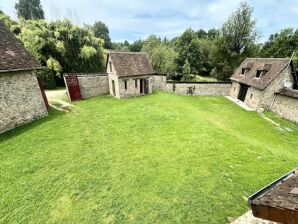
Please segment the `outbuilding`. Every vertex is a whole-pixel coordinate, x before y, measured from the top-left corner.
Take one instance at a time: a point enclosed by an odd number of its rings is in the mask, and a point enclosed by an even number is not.
[[[108,55],[107,62],[107,70],[109,85],[109,91],[111,95],[117,98],[125,98],[144,95],[152,93],[153,85],[153,79],[154,71],[150,63],[146,54],[141,52],[128,52],[110,51]]]
[[[236,70],[230,79],[232,82],[232,88],[231,86],[230,96],[234,98],[244,102],[248,106],[254,110],[264,109],[268,111],[274,102],[275,97],[275,93],[279,92],[280,89],[284,88],[293,89],[297,89],[297,76],[295,71],[294,64],[292,60],[288,58],[247,58]]]
[[[36,70],[42,68],[40,64],[31,56],[10,30],[6,27],[4,23],[0,21],[0,133],[7,131],[21,125],[38,119],[44,117],[48,114],[44,99],[37,79],[35,73]]]

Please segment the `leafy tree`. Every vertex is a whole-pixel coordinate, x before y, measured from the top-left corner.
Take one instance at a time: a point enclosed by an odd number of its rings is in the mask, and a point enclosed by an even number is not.
[[[94,33],[95,37],[100,38],[104,40],[104,48],[109,49],[113,48],[112,47],[111,38],[110,40],[109,30],[106,24],[100,21],[96,21],[91,28]]]
[[[187,58],[183,66],[183,74],[189,75],[191,72],[190,64],[188,60]]]
[[[178,55],[172,48],[166,45],[166,43],[156,36],[155,35],[151,35],[144,43],[142,50],[142,51],[147,53],[150,61],[154,69],[157,73],[167,74],[175,72],[177,67],[175,61],[177,59]]]
[[[223,25],[220,31],[220,35],[216,42],[216,46],[215,50],[212,55],[213,59],[214,67],[212,74],[214,77],[220,80],[227,80],[231,75],[236,67],[247,57],[251,56],[255,54],[256,46],[256,41],[258,37],[258,34],[256,30],[256,22],[252,18],[253,8],[246,3],[242,2],[239,7],[228,19]]]
[[[88,30],[73,25],[70,21],[65,19],[66,20],[48,23],[43,20],[21,20],[17,28],[21,31],[17,37],[21,40],[27,49],[42,65],[47,66],[48,69],[44,71],[44,75],[49,79],[50,76],[61,76],[61,74],[68,72],[99,72],[104,71],[105,67],[103,44],[103,40],[94,36],[93,33]]]
[[[40,0],[19,0],[18,3],[15,4],[15,8],[17,11],[18,18],[22,18],[26,20],[33,20],[40,19],[44,19],[44,12],[40,3]]]
[[[1,10],[0,11],[0,20],[9,28],[13,27],[11,26],[18,24],[14,21],[7,15]]]
[[[142,40],[137,40],[135,41],[131,44],[129,46],[129,50],[132,52],[140,52],[142,50],[144,43],[144,41]]]
[[[175,44],[175,49],[178,53],[179,55],[176,61],[178,67],[178,71],[181,72],[182,72],[184,63],[185,63],[186,59],[188,59],[189,53],[190,45],[193,40],[193,39],[197,38],[197,36],[195,32],[191,29],[189,28],[178,38]]]

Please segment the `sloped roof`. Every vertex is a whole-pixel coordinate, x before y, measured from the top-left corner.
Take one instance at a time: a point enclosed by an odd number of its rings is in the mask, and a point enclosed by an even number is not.
[[[110,51],[109,54],[109,58],[111,61],[118,76],[118,77],[135,76],[154,74],[154,71],[149,61],[146,53],[136,52],[128,52]]]
[[[288,58],[248,58],[239,66],[231,77],[230,80],[249,85],[262,90],[266,88],[286,67],[286,66],[290,64],[291,60]],[[255,78],[257,70],[262,70],[267,72],[259,78]],[[248,68],[246,67],[251,67],[246,71],[245,75],[241,75],[242,68]]]
[[[18,71],[27,70],[31,70],[41,68],[41,66],[28,52],[20,42],[14,35],[6,26],[3,22],[0,21],[0,72]]]
[[[298,100],[298,90],[297,90],[286,88],[285,87],[283,88],[278,91],[278,94],[290,97],[297,98]]]

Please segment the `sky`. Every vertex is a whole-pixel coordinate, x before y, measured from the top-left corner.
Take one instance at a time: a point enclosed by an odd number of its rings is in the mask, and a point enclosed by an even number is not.
[[[223,23],[234,10],[238,7],[241,0],[142,0],[127,0],[123,1],[117,0],[40,0],[45,12],[46,19],[52,20],[68,18],[77,25],[92,24],[98,20],[102,21],[108,25],[112,41],[118,42],[126,40],[131,41],[147,38],[150,34],[155,34],[162,37],[172,38],[179,35],[186,29],[190,27],[195,30],[201,29],[220,28]],[[298,28],[298,0],[246,0],[250,5],[254,7],[254,12],[253,16],[257,22],[257,28],[261,35],[259,41],[264,42],[270,35],[279,31],[284,28],[289,27]],[[0,0],[0,9],[16,20],[16,12],[14,8],[16,0]]]

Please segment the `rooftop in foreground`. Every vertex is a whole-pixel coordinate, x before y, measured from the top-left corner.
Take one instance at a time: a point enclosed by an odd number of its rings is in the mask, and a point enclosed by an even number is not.
[[[250,198],[251,205],[254,216],[268,220],[276,222],[285,223],[298,223],[298,168],[280,178],[257,193]]]

